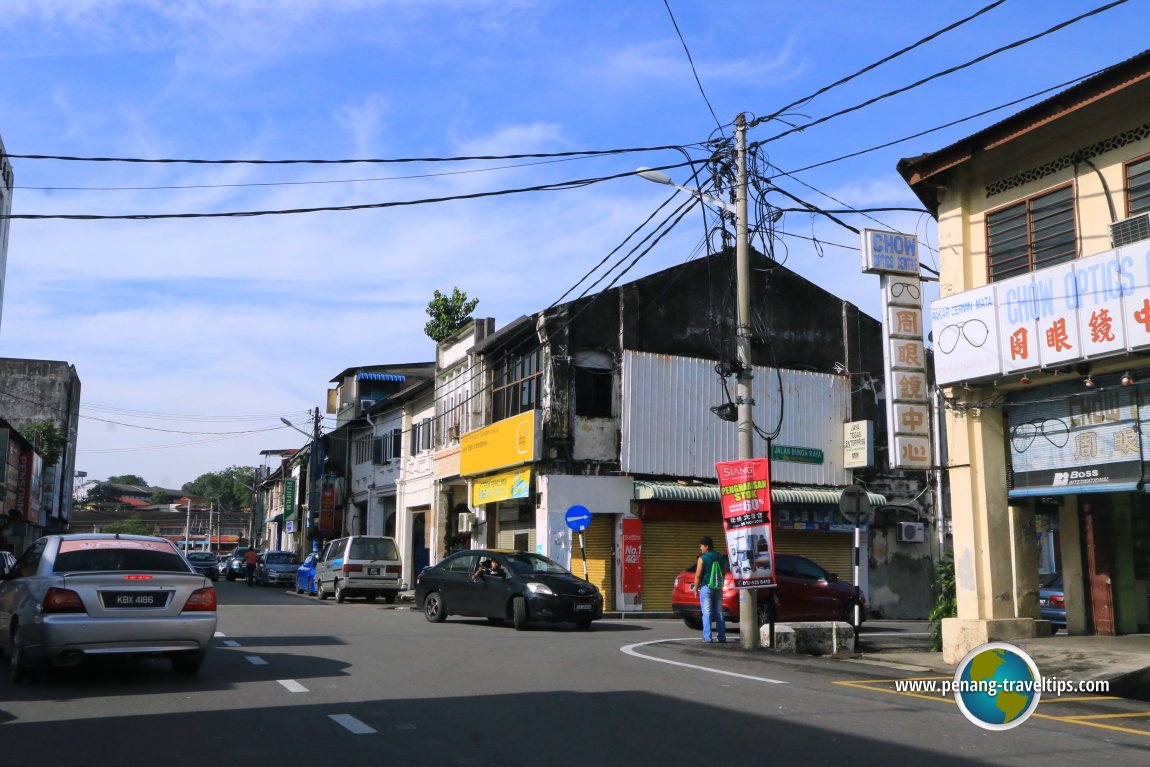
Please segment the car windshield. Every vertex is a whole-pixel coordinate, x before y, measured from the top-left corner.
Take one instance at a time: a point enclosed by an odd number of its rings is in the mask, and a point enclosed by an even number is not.
[[[178,552],[168,544],[160,542],[121,540],[83,540],[63,543],[53,565],[54,572],[135,571],[168,572],[190,572],[188,565]]]
[[[194,563],[208,563],[213,564],[217,561],[214,554],[203,552],[191,552],[187,554],[187,558]]]
[[[506,555],[510,568],[513,572],[520,574],[542,573],[547,574],[565,574],[569,572],[557,563],[543,556],[522,552]]]
[[[271,552],[265,556],[265,561],[267,564],[286,565],[296,564],[296,559],[294,555],[286,552]]]

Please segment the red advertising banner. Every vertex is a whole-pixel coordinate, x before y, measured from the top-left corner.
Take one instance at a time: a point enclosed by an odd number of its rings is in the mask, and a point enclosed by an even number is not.
[[[625,517],[622,521],[623,556],[622,565],[622,591],[624,595],[631,594],[641,594],[642,590],[642,523],[640,519]]]
[[[319,529],[323,532],[329,532],[335,529],[335,515],[336,489],[334,485],[329,483],[322,488],[321,495],[321,505],[319,517]]]
[[[755,588],[775,585],[770,489],[769,462],[766,458],[716,463],[716,467],[730,565],[735,588]]]

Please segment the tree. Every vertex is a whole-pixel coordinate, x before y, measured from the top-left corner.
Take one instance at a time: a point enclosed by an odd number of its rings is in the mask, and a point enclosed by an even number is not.
[[[111,534],[144,535],[152,535],[153,531],[151,526],[138,516],[133,517],[102,526],[100,531]]]
[[[471,320],[471,315],[479,303],[479,299],[468,300],[467,294],[455,287],[449,297],[435,289],[433,298],[428,304],[426,312],[432,318],[425,326],[425,334],[437,343],[446,340],[457,330]]]
[[[107,481],[108,483],[117,484],[132,485],[142,487],[146,487],[148,486],[145,480],[141,476],[130,474],[118,475],[109,477]]]
[[[233,466],[220,471],[207,473],[182,486],[182,490],[190,495],[208,498],[214,501],[223,509],[240,509],[252,506],[253,491],[248,488],[254,488],[256,483],[256,468],[250,467]]]
[[[87,492],[86,499],[86,503],[114,503],[119,502],[120,492],[109,483],[98,483]]]
[[[160,490],[158,490],[151,495],[149,499],[149,504],[156,505],[170,504],[175,500],[173,496]]]
[[[31,423],[22,429],[21,433],[33,446],[43,459],[46,465],[51,466],[55,464],[63,451],[67,443],[65,436],[59,432],[53,421],[46,419]]]

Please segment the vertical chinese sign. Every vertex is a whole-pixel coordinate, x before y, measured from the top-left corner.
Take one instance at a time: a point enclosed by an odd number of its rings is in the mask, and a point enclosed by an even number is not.
[[[766,458],[716,463],[716,468],[730,565],[735,588],[754,588],[775,585],[770,490],[769,463]]]
[[[927,469],[930,465],[930,391],[927,384],[922,301],[916,236],[865,229],[862,234],[863,272],[881,274],[885,370],[888,387],[887,403],[889,460],[892,468]]]
[[[319,523],[319,528],[321,532],[332,532],[335,528],[335,520],[336,490],[334,484],[329,481],[324,484],[321,493],[321,503]]]

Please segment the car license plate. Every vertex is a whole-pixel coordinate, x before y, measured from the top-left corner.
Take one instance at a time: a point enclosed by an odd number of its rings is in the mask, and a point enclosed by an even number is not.
[[[594,607],[590,604],[575,604],[575,611],[593,611]]]
[[[1040,598],[1040,605],[1043,606],[1048,606],[1049,604],[1049,599],[1047,598]]]
[[[155,608],[165,606],[167,597],[165,592],[106,592],[102,594],[104,606],[108,608]]]
[[[368,567],[368,575],[378,576],[380,573],[380,567]]]

